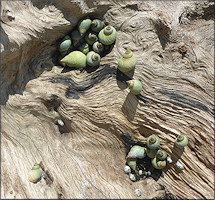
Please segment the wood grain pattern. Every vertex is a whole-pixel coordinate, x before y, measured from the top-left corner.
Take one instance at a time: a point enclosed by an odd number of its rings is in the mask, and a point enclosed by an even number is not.
[[[1,198],[39,198],[44,199],[51,198],[66,199],[77,198],[138,198],[133,191],[137,188],[141,189],[143,193],[141,198],[145,199],[168,198],[212,199],[214,195],[214,45],[214,2],[129,1],[61,1],[46,1],[42,2],[34,1],[3,1],[1,11],[2,16],[1,25],[2,36],[1,41],[1,114]],[[87,15],[99,17],[116,28],[118,33],[116,42],[111,51],[101,59],[101,66],[96,69],[88,69],[84,71],[64,69],[56,64],[56,42],[70,31],[82,17]],[[123,171],[126,154],[131,145],[139,143],[145,144],[147,137],[152,134],[158,135],[161,141],[161,147],[173,158],[173,163],[168,165],[157,179],[152,177],[132,183]],[[127,47],[136,54],[138,60],[134,71],[127,76],[117,71],[117,63]],[[28,183],[27,174],[35,162],[39,163],[47,177],[36,184]],[[138,97],[130,93],[125,81],[133,78],[140,80],[143,84],[143,90]],[[180,134],[186,134],[190,142],[183,151],[174,146],[175,137]],[[179,160],[185,168],[182,172],[174,165]],[[58,118],[64,122],[64,127],[57,124]]]

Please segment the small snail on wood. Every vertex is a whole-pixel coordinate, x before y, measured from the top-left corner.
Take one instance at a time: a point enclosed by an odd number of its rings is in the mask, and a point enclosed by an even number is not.
[[[127,174],[131,172],[131,169],[127,164],[124,168],[124,172]]]
[[[90,28],[92,21],[89,17],[87,17],[85,18],[79,22],[78,27],[78,29],[81,35],[84,35],[89,28]]]
[[[115,28],[112,26],[109,25],[107,26],[100,31],[98,37],[100,42],[105,45],[110,45],[114,43],[115,42],[117,33]]]
[[[85,37],[86,42],[90,45],[94,45],[92,44],[95,43],[97,40],[98,42],[98,38],[97,35],[91,32],[88,32]]]
[[[89,51],[89,47],[88,43],[84,43],[80,46],[79,47],[78,49],[83,53],[86,55]]]
[[[177,167],[178,168],[182,170],[184,169],[183,163],[182,165],[178,160],[175,164]]]
[[[127,162],[128,166],[129,166],[134,170],[136,170],[137,162],[136,164],[137,159],[135,158],[127,158]]]
[[[147,144],[148,148],[153,149],[154,149],[158,148],[160,144],[160,140],[159,140],[158,136],[154,135],[152,135],[148,137],[147,140]]]
[[[128,85],[131,92],[132,93],[135,95],[141,94],[140,93],[142,90],[142,83],[138,80],[128,80],[130,81],[126,81]]]
[[[99,53],[103,52],[104,48],[103,44],[97,41],[93,44],[93,48],[92,46],[93,50],[97,53]]]
[[[160,160],[156,157],[152,159],[152,164],[154,168],[159,169],[163,169],[166,165],[166,160]]]
[[[87,55],[87,59],[86,57],[87,61],[87,64],[90,66],[98,66],[100,63],[100,55],[99,54],[94,52],[95,51],[90,51]]]
[[[178,148],[183,148],[188,144],[188,140],[187,136],[183,135],[179,135],[176,140],[175,142],[176,146],[180,147]]]
[[[167,158],[167,154],[166,151],[162,150],[158,150],[156,155],[159,160],[165,160]]]
[[[136,177],[135,174],[130,174],[129,177],[131,181],[135,182],[136,181]]]
[[[127,156],[127,158],[137,158],[141,159],[145,157],[146,155],[146,150],[145,148],[138,145],[134,145],[130,150]]]
[[[63,55],[65,55],[70,48],[72,44],[72,43],[71,39],[68,35],[64,37],[60,43],[59,48],[60,53]]]
[[[167,161],[168,163],[172,163],[173,162],[171,158],[169,157],[167,157]]]
[[[121,72],[126,73],[134,69],[135,65],[136,65],[137,59],[133,52],[129,49],[127,49],[123,55],[123,57],[119,59],[118,64],[118,68]]]
[[[95,32],[99,32],[102,28],[103,30],[104,24],[101,20],[97,19],[94,19],[91,24],[91,29]]]
[[[80,51],[73,51],[62,59],[61,58],[60,63],[64,66],[66,65],[70,67],[81,68],[87,67],[86,66],[86,55],[84,54]]]
[[[31,170],[30,172],[29,170],[28,176],[28,180],[33,183],[36,183],[41,180],[42,176],[42,171],[38,164],[34,164],[34,165]]]

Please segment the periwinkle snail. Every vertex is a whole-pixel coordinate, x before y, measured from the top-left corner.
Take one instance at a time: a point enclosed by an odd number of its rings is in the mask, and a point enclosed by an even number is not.
[[[176,140],[175,142],[176,146],[180,147],[178,148],[183,148],[188,144],[188,140],[187,136],[183,135],[179,135]]]
[[[148,137],[147,140],[147,147],[151,149],[155,149],[159,147],[160,143],[160,142],[159,138],[155,135],[152,135]]]
[[[70,36],[68,36],[68,35],[64,37],[60,43],[59,48],[60,53],[63,55],[65,55],[70,48],[72,43]]]
[[[167,157],[167,155],[166,151],[162,150],[158,150],[156,156],[159,160],[165,160]]]
[[[61,58],[60,62],[63,66],[67,66],[66,65],[70,67],[81,68],[87,67],[86,66],[86,55],[84,54],[80,51],[73,51],[62,59]]]
[[[103,44],[97,41],[93,44],[93,48],[92,46],[93,50],[94,51],[97,53],[102,53],[104,49],[104,48]]]
[[[123,57],[119,59],[118,64],[118,68],[121,72],[126,73],[134,69],[135,65],[136,65],[137,59],[133,52],[129,49],[127,49],[123,55]]]
[[[85,18],[79,22],[78,27],[79,33],[80,31],[81,36],[85,34],[90,27],[92,22],[92,20],[88,17]]]
[[[153,158],[151,162],[154,168],[159,169],[163,169],[166,165],[166,160],[160,160],[156,157],[154,158]]]
[[[99,32],[98,37],[100,42],[105,45],[110,45],[114,43],[115,42],[117,33],[115,28],[112,26],[108,25]]]
[[[76,47],[80,44],[83,37],[84,36],[81,36],[80,32],[77,30],[73,30],[71,34],[71,38],[73,42],[74,47]]]
[[[127,174],[131,173],[131,169],[127,164],[124,168],[124,172]]]
[[[128,166],[129,166],[134,170],[136,170],[137,162],[136,164],[137,160],[136,158],[127,158],[127,162]]]
[[[103,30],[104,24],[101,20],[97,19],[94,19],[91,24],[91,27],[92,31],[97,32],[99,32],[102,28]]]
[[[34,164],[34,165],[31,170],[30,172],[29,170],[28,176],[28,180],[33,183],[36,183],[41,180],[42,176],[42,171],[38,164]]]
[[[137,158],[141,159],[145,157],[146,155],[146,150],[145,148],[138,145],[134,145],[130,150],[127,156],[127,158]]]
[[[87,63],[88,65],[94,67],[94,66],[98,66],[100,63],[100,55],[99,54],[94,52],[95,51],[90,51],[87,55],[87,59],[86,57]]]
[[[84,43],[80,46],[79,47],[78,49],[83,53],[86,55],[89,51],[89,47],[88,43]]]
[[[88,32],[85,37],[86,42],[90,45],[91,45],[95,42],[98,41],[98,37],[96,36],[97,35],[91,32]]]
[[[128,85],[131,92],[132,93],[135,95],[141,94],[140,93],[142,90],[142,83],[138,80],[128,80],[130,81],[126,81],[126,82]]]

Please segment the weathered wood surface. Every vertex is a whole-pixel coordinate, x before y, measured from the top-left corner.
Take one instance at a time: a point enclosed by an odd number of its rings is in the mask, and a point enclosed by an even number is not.
[[[1,14],[1,162],[1,198],[138,198],[134,193],[134,189],[138,188],[143,191],[141,198],[163,198],[168,196],[180,198],[209,199],[214,197],[214,108],[214,3],[210,2],[178,1],[83,1],[79,2],[61,1],[2,1]],[[56,66],[55,59],[56,42],[72,29],[81,18],[90,14],[99,17],[114,26],[118,32],[117,40],[111,52],[102,58],[101,66],[93,71],[64,70],[61,66]],[[161,138],[161,148],[165,149],[173,159],[173,164],[168,165],[158,179],[149,178],[133,183],[123,171],[125,163],[126,147],[137,142],[146,142],[146,138],[153,133]],[[144,88],[139,98],[130,94],[125,81],[129,78],[123,76],[117,70],[117,64],[118,60],[127,47],[133,50],[139,59],[132,77],[142,81]],[[27,174],[35,162],[40,163],[48,178],[36,184],[28,183]],[[174,148],[174,142],[177,134],[186,134],[189,139],[189,145],[182,152]],[[176,168],[174,164],[178,159],[186,168],[182,171]],[[66,124],[62,127],[56,124],[59,118]]]

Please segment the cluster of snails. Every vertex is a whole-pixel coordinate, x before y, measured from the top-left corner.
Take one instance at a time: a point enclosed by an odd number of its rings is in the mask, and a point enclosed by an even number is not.
[[[59,63],[65,67],[65,66],[77,68],[84,68],[88,66],[92,67],[99,66],[101,57],[100,55],[114,43],[116,39],[117,32],[114,27],[110,25],[106,26],[100,19],[91,20],[90,17],[85,17],[84,19],[80,20],[77,26],[77,29],[72,30],[72,32],[68,35],[67,35],[61,40],[58,48],[61,55]]]
[[[155,135],[152,135],[147,138],[147,142],[146,143],[147,147],[146,148],[138,145],[134,145],[130,150],[127,155],[126,160],[127,165],[125,165],[124,172],[129,175],[130,180],[132,181],[136,181],[136,179],[137,175],[141,176],[142,175],[148,176],[152,175],[150,171],[146,172],[144,172],[140,169],[137,170],[137,163],[138,159],[142,159],[146,157],[147,156],[151,159],[151,163],[154,168],[159,170],[165,168],[167,163],[167,162],[172,163],[172,162],[171,158],[167,156],[167,152],[161,149],[158,149],[160,145],[160,141],[159,137]],[[187,136],[183,135],[180,135],[176,138],[175,145],[180,148],[184,148],[188,143],[188,139]],[[183,165],[177,161],[176,166],[180,169],[184,169]],[[130,173],[133,171],[135,173]]]

